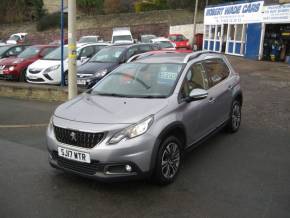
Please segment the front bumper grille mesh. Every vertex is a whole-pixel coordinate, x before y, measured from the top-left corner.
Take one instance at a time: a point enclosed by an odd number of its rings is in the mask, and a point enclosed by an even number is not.
[[[86,148],[91,148],[95,147],[98,143],[100,143],[102,139],[103,139],[105,134],[103,133],[93,133],[85,132],[74,130],[67,129],[55,126],[54,127],[54,131],[57,141],[61,142],[62,143],[79,147]]]

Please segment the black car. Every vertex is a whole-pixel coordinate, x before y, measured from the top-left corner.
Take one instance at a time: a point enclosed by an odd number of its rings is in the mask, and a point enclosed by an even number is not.
[[[159,50],[159,47],[153,44],[131,44],[129,45],[115,45],[107,47],[103,49],[94,56],[86,63],[80,66],[78,70],[77,78],[77,82],[79,86],[83,86],[89,88],[93,86],[101,79],[110,72],[116,68],[121,64],[126,62],[128,60],[134,55],[150,51]]]
[[[27,45],[5,45],[0,47],[0,59],[6,58],[14,56],[16,56],[26,49],[29,46]]]

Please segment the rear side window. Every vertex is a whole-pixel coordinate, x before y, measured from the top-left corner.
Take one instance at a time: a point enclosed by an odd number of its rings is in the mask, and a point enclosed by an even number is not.
[[[138,54],[138,47],[136,46],[129,48],[127,52],[126,58],[128,59],[133,56],[137,54]]]
[[[206,71],[210,80],[210,87],[212,87],[219,83],[228,77],[230,73],[230,71],[228,67],[222,59],[212,59],[207,61],[206,61],[203,63]]]
[[[92,57],[93,53],[94,55],[94,50],[93,46],[89,46],[84,48],[83,48],[81,52],[80,57],[84,57],[88,58]]]
[[[43,57],[50,53],[51,52],[57,48],[52,47],[50,48],[46,48],[41,51],[41,56],[43,56]]]
[[[140,45],[139,49],[141,53],[151,51],[152,49],[150,45]]]

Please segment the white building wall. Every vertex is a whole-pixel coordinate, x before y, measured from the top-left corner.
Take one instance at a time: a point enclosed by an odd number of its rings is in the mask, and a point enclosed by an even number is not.
[[[186,24],[188,25],[184,25],[170,26],[170,34],[178,34],[176,33],[182,34],[187,38],[189,39],[192,44],[193,38],[193,24]],[[196,29],[196,33],[203,33],[204,29],[204,25],[202,24],[197,24]]]

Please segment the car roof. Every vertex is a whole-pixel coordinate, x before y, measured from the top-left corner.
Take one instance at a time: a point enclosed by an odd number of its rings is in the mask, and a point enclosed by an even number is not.
[[[134,44],[130,43],[132,44],[113,44],[112,47],[121,47],[128,48],[139,45],[152,45],[152,43],[142,43]]]
[[[184,64],[189,62],[190,61],[203,55],[209,55],[209,53],[212,58],[220,58],[224,56],[215,52],[205,51],[191,52],[191,53],[175,51],[151,51],[153,52],[149,52],[141,54],[135,56],[136,58],[132,61],[139,63],[180,63]]]
[[[165,41],[171,41],[167,38],[163,37],[157,37],[159,38],[150,39],[154,42],[158,42]]]
[[[31,47],[46,48],[54,48],[55,47],[56,48],[60,46],[56,45],[52,45],[54,44],[48,45],[50,44],[47,45],[41,44],[38,44],[34,45],[28,46]]]
[[[141,58],[133,62],[146,63],[183,63],[185,58],[188,54],[186,53],[173,52],[169,52],[163,51],[165,52],[149,52]]]

